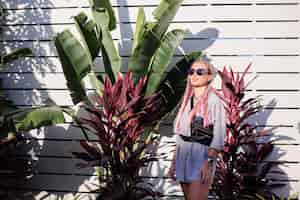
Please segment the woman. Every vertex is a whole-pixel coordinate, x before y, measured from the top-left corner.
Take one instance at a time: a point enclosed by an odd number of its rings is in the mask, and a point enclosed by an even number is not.
[[[217,71],[208,60],[203,57],[194,62],[189,69],[187,83],[183,99],[173,125],[176,136],[176,148],[170,169],[169,174],[173,179],[179,181],[186,200],[206,200],[208,195],[209,189],[212,183],[216,168],[216,159],[218,152],[223,149],[226,132],[226,117],[224,108],[221,100],[216,94],[211,84],[217,73]],[[197,132],[195,127],[199,126],[202,131]]]

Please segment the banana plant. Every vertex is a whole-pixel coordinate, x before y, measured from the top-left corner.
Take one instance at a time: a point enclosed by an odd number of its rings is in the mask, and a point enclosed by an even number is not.
[[[90,18],[83,11],[73,17],[79,37],[77,37],[68,30],[65,30],[54,37],[55,45],[58,53],[71,95],[73,103],[86,102],[90,103],[91,99],[86,94],[87,89],[86,78],[91,83],[92,89],[101,95],[103,87],[103,77],[107,74],[112,83],[114,83],[122,65],[121,58],[112,38],[111,31],[116,30],[116,18],[110,0],[89,0],[92,14]],[[161,91],[161,95],[164,97],[166,109],[163,115],[169,113],[178,103],[183,93],[183,89],[186,79],[188,66],[196,59],[201,56],[201,52],[194,52],[184,57],[167,71],[167,69],[177,48],[185,37],[185,30],[177,29],[168,31],[169,25],[183,1],[179,0],[170,1],[166,0],[161,0],[159,6],[154,10],[153,15],[156,21],[152,22],[147,21],[143,8],[139,8],[131,53],[128,66],[128,70],[132,72],[133,79],[135,84],[144,76],[148,76],[144,93],[147,97],[155,92]],[[95,59],[101,54],[104,65],[105,73],[98,76],[93,72]]]
[[[132,79],[132,87],[139,85],[140,81],[144,79],[143,90],[139,91],[139,96],[147,98],[156,93],[162,104],[161,109],[156,113],[157,121],[150,127],[142,130],[143,133],[137,134],[136,140],[141,142],[152,141],[153,135],[161,120],[173,110],[179,102],[183,94],[187,79],[187,71],[191,64],[201,56],[201,52],[193,52],[184,56],[173,66],[169,66],[177,48],[185,37],[186,31],[180,29],[168,30],[169,25],[179,8],[183,0],[161,0],[159,5],[153,12],[155,22],[148,22],[145,15],[143,8],[139,8],[129,63],[127,68],[131,75]],[[84,105],[88,105],[92,107],[103,104],[103,101],[97,103],[97,99],[116,99],[111,101],[108,107],[111,108],[118,100],[113,94],[107,95],[105,91],[107,84],[112,85],[116,84],[120,86],[118,80],[122,64],[121,58],[112,38],[111,31],[116,30],[116,18],[110,0],[89,0],[91,9],[91,17],[85,13],[81,12],[73,18],[75,22],[78,37],[73,34],[67,29],[55,36],[54,41],[60,61],[67,81],[67,85],[71,93],[72,100],[75,105],[84,102]],[[98,76],[93,72],[95,60],[100,54],[104,65],[104,69],[105,73]],[[89,132],[86,132],[84,127],[79,126],[87,140],[82,142],[84,150],[96,152],[89,145],[85,145],[88,140],[88,136]],[[87,79],[91,84],[92,88],[97,94],[91,99],[87,94]],[[146,156],[144,152],[140,152],[131,162],[137,163]],[[101,159],[95,155],[91,163],[102,163]],[[111,184],[105,189],[119,188],[119,184]],[[103,138],[102,144],[109,143],[109,138]],[[75,113],[72,118],[75,122],[79,114]],[[108,153],[109,160],[116,158],[110,153]],[[76,156],[83,156],[89,159],[86,154],[80,153]],[[126,180],[126,173],[119,176]],[[107,117],[111,120],[112,115]],[[117,131],[125,131],[119,129]]]

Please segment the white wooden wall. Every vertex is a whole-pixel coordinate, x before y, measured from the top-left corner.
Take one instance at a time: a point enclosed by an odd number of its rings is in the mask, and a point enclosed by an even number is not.
[[[273,155],[268,159],[274,161],[282,161],[286,164],[281,168],[287,175],[278,178],[287,183],[286,188],[277,192],[284,195],[300,190],[299,175],[300,165],[299,149],[300,109],[300,7],[298,0],[185,0],[177,15],[172,23],[171,28],[180,27],[188,30],[188,34],[181,46],[185,53],[197,50],[202,50],[208,53],[217,68],[222,69],[224,65],[232,66],[236,71],[243,71],[249,62],[253,62],[252,68],[246,77],[248,81],[255,76],[259,76],[250,86],[246,96],[264,95],[263,99],[266,109],[255,118],[257,124],[268,127],[276,125],[282,125],[274,134],[283,139],[277,141]],[[75,29],[71,17],[83,10],[89,13],[88,0],[3,0],[9,14],[7,24],[1,26],[6,30],[1,47],[8,50],[14,47],[31,47],[35,56],[15,62],[5,71],[0,73],[1,78],[4,78],[5,91],[16,104],[22,107],[42,105],[49,96],[59,105],[72,105],[65,81],[61,66],[56,53],[52,39],[55,34],[66,28]],[[7,179],[7,188],[1,188],[25,195],[30,200],[34,195],[36,199],[53,199],[57,196],[64,199],[72,199],[73,194],[81,194],[82,199],[88,196],[88,188],[84,185],[92,182],[95,178],[93,169],[77,170],[74,165],[79,161],[71,157],[71,151],[81,150],[78,141],[82,137],[79,131],[67,124],[51,127],[38,131],[32,131],[28,139],[31,148],[24,147],[24,151],[19,153],[21,157],[34,156],[36,168],[35,176],[29,181],[20,181],[15,184],[13,180]],[[147,19],[153,20],[151,13],[158,4],[160,0],[112,0],[118,19],[118,29],[112,33],[122,55],[124,72],[128,62],[138,7],[143,6],[146,13]],[[170,162],[170,157],[151,165],[151,172],[142,172],[161,191],[166,195],[166,199],[179,199],[183,197],[178,184],[173,182],[165,176]],[[165,146],[175,143],[171,131],[171,121],[165,121],[160,129],[162,135],[159,152],[169,151],[171,147]],[[97,60],[97,72],[104,71],[100,56]],[[181,58],[182,51],[177,51],[172,63]],[[218,88],[220,80],[216,80],[215,84]]]

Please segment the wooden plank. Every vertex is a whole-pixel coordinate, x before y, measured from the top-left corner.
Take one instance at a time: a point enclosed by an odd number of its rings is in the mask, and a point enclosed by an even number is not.
[[[297,125],[299,122],[299,113],[299,109],[291,109],[287,110],[281,109],[276,110],[278,109],[269,110],[271,109],[267,109],[265,110],[260,112],[258,115],[249,117],[246,121],[251,124],[277,126],[275,125],[284,126],[293,126],[297,127]],[[171,123],[172,123],[172,120],[166,119],[166,122]]]
[[[20,145],[18,155],[21,156],[30,155],[34,157],[61,157],[72,158],[72,152],[80,152],[84,151],[79,142],[74,140],[72,141],[58,140],[31,140],[28,144],[24,145]],[[299,144],[276,144],[272,153],[266,161],[277,161],[300,162],[300,159],[296,155],[300,148],[299,141],[296,142]],[[162,138],[159,144],[160,145],[156,148],[156,152],[160,153],[164,153],[169,152],[173,149],[173,144],[164,142]],[[285,136],[285,140],[289,137]]]
[[[277,170],[282,172],[283,174],[274,175],[273,173],[269,173],[267,177],[271,177],[278,180],[285,180],[296,181],[300,179],[300,178],[297,174],[297,170],[299,170],[300,169],[300,165],[298,164],[290,164],[286,163],[278,166],[274,166],[274,168],[272,168],[272,172],[273,171]],[[154,162],[150,163],[150,165],[142,170],[141,173],[142,174],[148,177],[158,178],[160,179],[165,178],[169,178],[167,175],[169,171],[170,165],[170,161],[166,161],[160,160],[162,161]]]
[[[252,65],[248,72],[266,72],[275,73],[281,72],[285,73],[294,72],[299,72],[299,68],[296,64],[300,62],[300,56],[239,56],[217,56],[211,55],[212,51],[211,53],[207,53],[210,58],[213,65],[220,70],[222,70],[224,66],[231,67],[236,71],[240,72],[244,71],[248,64],[252,61]],[[62,69],[60,61],[58,57],[29,57],[27,58],[20,59],[8,65],[7,69],[2,70],[2,72],[17,72],[21,73],[36,72],[40,73],[55,72],[62,72]],[[101,57],[95,59],[94,67],[95,72],[104,72],[104,67],[103,62]],[[184,56],[175,55],[171,61],[167,70],[167,71],[179,61]],[[128,64],[129,58],[127,57],[122,57],[122,66],[121,71],[126,73]]]
[[[76,167],[76,164],[85,162],[79,159],[59,158],[48,157],[44,157],[34,161],[35,167],[35,174],[40,175],[53,175],[51,176],[60,175],[63,177],[72,175],[75,176],[95,176],[95,169],[91,167],[84,168],[80,168]],[[170,167],[171,161],[167,160],[159,159],[158,161],[154,161],[149,163],[146,167],[141,168],[140,175],[146,178],[152,177],[158,179],[169,179],[168,172]],[[300,166],[299,164],[289,163],[284,163],[273,167],[272,171],[278,170],[284,173],[282,174],[278,174],[275,178],[273,173],[268,174],[268,177],[272,177],[276,179],[281,180],[293,181],[300,180],[299,174],[297,174],[297,170],[299,170]],[[0,178],[4,176],[4,174],[0,174]]]
[[[92,193],[88,193],[72,192],[61,192],[48,190],[46,191],[40,190],[35,188],[31,189],[23,189],[10,187],[8,188],[0,188],[0,193],[9,193],[9,197],[11,198],[7,200],[21,199],[24,200],[58,200],[56,199],[65,200],[72,200],[77,198],[79,200],[96,200],[96,194]]]
[[[30,139],[40,140],[39,141],[45,140],[64,141],[78,141],[82,139],[85,139],[79,128],[74,127],[67,124],[60,124],[56,126],[51,126],[44,128],[40,130],[33,130],[24,136]],[[274,142],[276,143],[281,144],[299,144],[300,140],[300,135],[299,135],[297,127],[292,127],[282,126],[269,133],[271,135],[270,139],[280,138],[280,140]],[[172,132],[173,124],[167,123],[169,124],[163,123],[160,126],[160,133],[162,138],[160,140],[165,144],[175,144],[174,132]],[[97,140],[98,138],[93,134],[89,134],[89,140]],[[268,129],[272,127],[268,126],[263,128]]]
[[[204,51],[211,54],[216,55],[259,55],[299,55],[299,48],[300,39],[220,39],[214,40],[206,39],[200,40],[202,39],[185,39],[180,45],[183,51],[178,50],[174,53],[180,55],[184,53],[188,53],[194,51]],[[2,43],[5,47],[5,51],[9,51],[15,48],[27,47],[32,49],[35,56],[57,56],[56,49],[53,41],[39,41],[41,42],[33,41],[15,41],[7,42],[7,41]],[[126,40],[115,40],[115,46],[120,47],[119,50],[121,56],[127,56],[131,55],[131,51],[132,41]]]
[[[269,141],[274,140],[274,144],[287,145],[298,145],[300,142],[300,136],[297,127],[286,127],[282,126],[272,131],[268,132],[268,136],[266,136],[258,140],[258,142],[263,143],[265,143]],[[160,126],[160,132],[162,136],[161,141],[161,146],[166,145],[171,145],[171,146],[175,144],[175,137],[173,131],[173,124],[168,124],[164,125],[164,124]],[[272,128],[273,127],[270,126],[266,127],[261,127],[255,130],[259,131],[264,129],[265,130]]]
[[[282,5],[278,6],[270,5],[260,5],[252,6],[254,5],[242,6],[231,5],[225,6],[202,6],[197,5],[193,6],[181,6],[173,21],[184,21],[211,20],[283,20],[294,20],[299,19],[298,5]],[[70,16],[74,16],[82,10],[88,13],[89,8],[78,9],[71,7],[72,8],[38,10],[34,9],[18,10],[8,10],[7,24],[40,24],[63,23],[67,23],[71,22]],[[116,15],[119,22],[135,22],[137,17],[138,7],[119,7]],[[153,21],[152,13],[155,7],[144,7],[145,13],[148,20]]]
[[[6,94],[7,94],[9,99],[13,101],[15,105],[24,106],[34,106],[47,105],[47,101],[49,98],[58,105],[63,106],[72,106],[73,104],[70,96],[70,92],[67,90],[52,90],[46,91],[30,90],[26,90],[20,91],[10,90],[12,91],[7,91]]]
[[[259,115],[248,118],[247,122],[254,125],[265,126],[279,126],[298,127],[299,120],[298,122],[299,117],[293,117],[295,116],[299,116],[299,109],[298,109],[292,108],[294,109],[264,109],[266,110],[260,112]],[[162,123],[169,124],[173,123],[173,117],[175,116],[169,116],[171,117],[165,119]],[[66,116],[67,118],[66,123],[71,123],[71,121],[70,117]]]
[[[15,105],[25,106],[29,106],[34,105],[32,106],[46,105],[48,98],[52,99],[57,105],[66,106],[74,105],[71,100],[70,94],[68,90],[28,90],[8,90],[6,93],[9,99],[13,101]],[[300,108],[300,98],[298,92],[256,92],[250,91],[246,93],[245,98],[249,98],[253,97],[257,95],[263,95],[263,99],[262,104],[268,107],[273,108]]]
[[[32,8],[51,8],[77,6],[89,6],[88,2],[83,0],[44,0],[41,2],[39,4],[37,0],[30,4],[25,0],[18,0],[17,3],[6,3],[6,7],[9,8],[14,9],[19,8],[17,9]],[[247,0],[204,0],[200,2],[196,0],[186,0],[181,4],[184,6],[202,4],[205,6],[208,4],[214,5],[217,4],[222,4],[226,5],[231,4],[243,4],[266,3],[292,3],[294,4],[299,3],[295,0],[290,0],[286,2],[285,2],[281,0],[257,0],[253,1]],[[136,0],[112,0],[111,2],[113,6],[135,6],[148,5],[146,6],[153,5],[158,5],[160,1],[158,0],[146,0],[141,3],[140,1]]]
[[[8,89],[57,89],[61,90],[63,89],[67,89],[66,84],[65,78],[63,73],[46,73],[48,74],[40,73],[27,73],[23,74],[15,73],[3,73],[5,74],[0,74],[0,78],[3,78],[3,88]],[[270,74],[256,74],[250,73],[252,74],[246,74],[245,79],[246,84],[251,80],[256,77],[256,78],[248,87],[248,89],[263,90],[293,90],[298,91],[300,86],[296,84],[299,79],[299,74],[295,73],[287,74],[276,74],[278,73]],[[218,90],[219,88],[221,79],[218,75],[214,81],[214,85]],[[91,86],[87,84],[87,88],[91,88]]]
[[[26,181],[22,180],[17,181],[17,182],[12,178],[7,178],[5,183],[2,183],[2,185],[12,188],[17,188],[30,190],[31,189],[43,191],[43,190],[47,191],[48,190],[55,192],[89,192],[90,190],[86,187],[85,187],[84,183],[95,180],[95,177],[84,176],[68,175],[64,176],[60,175],[50,175],[44,174],[46,175],[36,175],[34,176],[30,179]]]
[[[90,190],[83,185],[78,188],[79,185],[84,183],[91,183],[88,185],[92,186],[91,182],[94,182],[94,180],[88,181],[88,178],[84,178],[76,176],[68,176],[62,177],[58,175],[55,176],[51,175],[38,175],[29,180],[25,185],[23,181],[18,182],[14,187],[21,187],[25,189],[31,189],[39,188],[39,190],[48,190],[58,192],[76,191],[81,192],[87,192]],[[154,178],[146,180],[154,185],[154,189],[162,193],[171,196],[183,195],[182,194],[179,183],[173,181],[169,179],[152,179]],[[47,185],[46,182],[40,180],[47,180]],[[9,186],[9,183],[5,183],[5,184]],[[11,182],[10,186],[14,185]]]
[[[179,28],[187,30],[186,38],[232,38],[275,37],[299,37],[299,22],[253,22],[227,23],[197,22],[193,23],[185,22],[180,23],[171,23],[169,30]],[[2,26],[5,33],[2,40],[51,40],[53,36],[65,29],[76,29],[74,24],[52,24],[48,25],[28,25],[6,26]],[[132,39],[136,24],[132,24],[117,24],[117,29],[111,32],[114,39]]]

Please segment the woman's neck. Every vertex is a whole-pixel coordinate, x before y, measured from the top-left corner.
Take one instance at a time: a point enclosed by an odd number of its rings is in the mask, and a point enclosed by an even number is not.
[[[209,86],[203,86],[199,87],[194,87],[193,89],[194,93],[194,97],[197,99],[201,98],[205,92],[208,87]]]

